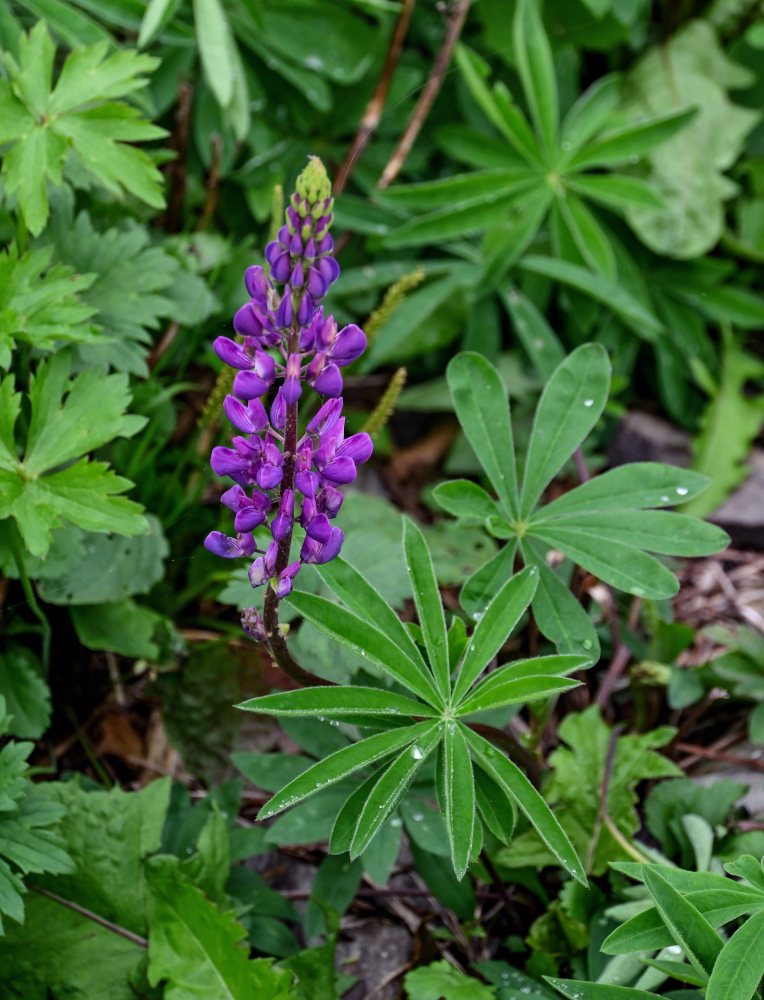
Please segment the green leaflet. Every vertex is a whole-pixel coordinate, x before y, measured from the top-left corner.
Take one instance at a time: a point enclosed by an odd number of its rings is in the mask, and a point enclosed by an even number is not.
[[[450,672],[446,624],[439,590],[428,548],[422,533],[410,518],[404,518],[404,556],[430,665],[438,689],[444,700],[448,697]]]
[[[108,41],[99,41],[86,48],[75,48],[67,57],[51,94],[51,83],[55,49],[43,20],[30,31],[20,37],[18,61],[8,52],[3,57],[10,81],[0,79],[0,116],[5,124],[0,129],[0,141],[13,143],[4,159],[3,174],[8,193],[16,192],[29,230],[37,236],[45,225],[49,212],[45,178],[60,185],[63,162],[70,147],[86,170],[117,195],[126,190],[156,208],[164,207],[160,175],[144,150],[126,144],[131,141],[156,139],[166,135],[165,131],[140,118],[138,110],[117,99],[147,84],[145,74],[156,68],[157,60],[125,49],[107,55]]]
[[[709,923],[689,900],[675,889],[658,873],[646,866],[644,870],[645,883],[655,903],[657,910],[676,943],[680,946],[698,973],[704,977],[709,976],[723,945],[722,939]]]
[[[442,743],[442,767],[444,791],[444,814],[455,872],[458,879],[463,878],[473,852],[474,825],[476,813],[475,791],[472,764],[468,747],[464,734],[464,727],[455,723],[447,723]]]
[[[764,909],[748,919],[744,925],[737,929],[719,953],[708,983],[706,995],[707,1000],[747,1000],[754,995],[764,973]]]

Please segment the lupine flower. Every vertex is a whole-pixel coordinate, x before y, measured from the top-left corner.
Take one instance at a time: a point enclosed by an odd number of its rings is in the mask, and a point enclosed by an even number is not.
[[[234,514],[235,538],[215,530],[205,540],[206,549],[225,558],[254,557],[248,572],[252,587],[270,585],[278,599],[288,595],[302,563],[325,563],[338,556],[344,539],[343,531],[330,523],[338,514],[343,498],[338,486],[355,481],[358,465],[370,459],[373,445],[367,433],[344,436],[341,368],[356,360],[366,347],[366,337],[359,327],[351,323],[339,331],[332,315],[325,315],[321,302],[341,271],[333,255],[333,242],[330,232],[333,204],[329,180],[321,161],[314,157],[299,177],[277,239],[266,246],[265,255],[271,274],[258,265],[247,268],[244,284],[251,299],[236,312],[232,324],[241,341],[221,336],[214,341],[213,350],[224,363],[236,370],[232,394],[225,399],[222,410],[237,432],[230,447],[214,447],[210,464],[217,475],[229,477],[235,483],[220,499]],[[325,399],[298,440],[298,404],[303,397],[304,383]],[[254,607],[242,613],[243,631],[259,642],[267,639],[263,618]],[[298,560],[289,561],[293,527],[297,522],[306,530]],[[267,524],[273,537],[264,552],[257,547],[252,531]]]

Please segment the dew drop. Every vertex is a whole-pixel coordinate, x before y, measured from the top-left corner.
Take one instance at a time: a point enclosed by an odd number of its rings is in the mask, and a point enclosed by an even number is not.
[[[422,750],[419,746],[415,745],[411,750],[411,754],[414,759],[418,760],[422,759],[424,755]]]
[[[590,639],[586,639],[582,641],[583,648],[584,648],[588,650],[592,648],[592,642]]]
[[[681,496],[683,496],[687,495],[688,491],[688,489],[683,487],[677,487],[676,489],[676,493]]]
[[[667,946],[666,951],[670,954],[677,955],[681,954],[682,950],[680,946],[677,945]]]
[[[412,820],[416,822],[421,822],[424,818],[422,813],[418,812],[416,812],[412,814]]]
[[[665,496],[661,496],[661,501],[665,503],[669,503],[670,501],[670,497],[663,495]]]
[[[584,406],[588,408],[592,406],[594,402],[594,400],[592,399],[588,399],[584,401]]]

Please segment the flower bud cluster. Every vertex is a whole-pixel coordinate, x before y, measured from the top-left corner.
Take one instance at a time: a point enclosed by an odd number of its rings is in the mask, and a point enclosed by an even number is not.
[[[314,157],[300,176],[277,238],[265,250],[271,276],[260,266],[248,267],[244,281],[251,300],[235,313],[233,325],[242,342],[221,336],[212,344],[217,356],[238,373],[222,408],[238,434],[232,438],[232,447],[214,447],[210,464],[217,475],[230,477],[235,484],[222,495],[221,502],[234,512],[235,538],[214,530],[205,540],[206,549],[226,558],[254,557],[248,574],[253,587],[270,584],[278,599],[288,595],[302,563],[326,563],[339,553],[345,535],[332,523],[344,499],[338,487],[355,480],[358,466],[370,457],[373,447],[369,434],[344,435],[341,368],[358,358],[367,345],[364,333],[353,323],[339,330],[331,314],[325,317],[321,301],[340,273],[329,232],[333,205],[328,177],[321,162]],[[298,404],[305,382],[325,400],[298,439]],[[265,636],[262,620],[255,609],[248,609],[243,620],[246,633],[263,642]],[[289,561],[292,530],[297,522],[306,530],[298,560]],[[262,552],[251,533],[263,524],[269,527],[272,540]]]

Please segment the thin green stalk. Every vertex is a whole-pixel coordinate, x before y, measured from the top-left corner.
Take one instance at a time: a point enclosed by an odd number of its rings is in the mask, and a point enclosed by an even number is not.
[[[52,630],[48,619],[39,604],[33,587],[26,570],[21,542],[21,537],[15,522],[11,519],[10,526],[10,543],[12,553],[22,587],[28,604],[40,623],[42,640],[42,659],[45,675],[48,675],[50,664],[50,653]]]

